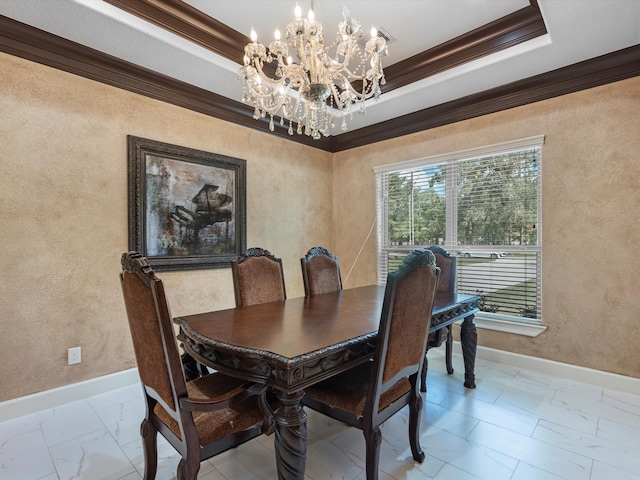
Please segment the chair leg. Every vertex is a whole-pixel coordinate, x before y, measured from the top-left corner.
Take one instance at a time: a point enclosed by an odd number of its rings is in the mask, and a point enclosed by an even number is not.
[[[197,432],[194,425],[189,426],[187,425],[185,429],[186,445],[186,451],[183,456],[178,465],[177,470],[176,480],[197,480],[198,473],[200,469],[200,461],[201,463],[200,450],[201,446],[198,438],[197,437]]]
[[[182,458],[178,464],[176,480],[197,480],[198,473],[200,469],[200,461],[198,456],[191,455],[187,455],[188,459]]]
[[[452,362],[453,339],[452,330],[452,325],[447,326],[447,336],[445,350],[446,369],[448,374],[453,374],[454,370]]]
[[[146,418],[142,421],[140,430],[143,443],[144,465],[144,480],[155,480],[157,469],[157,431],[150,421]]]
[[[420,387],[420,391],[424,393],[427,391],[426,382],[427,373],[428,367],[428,359],[426,354],[425,353],[425,358],[423,364],[421,374]]]
[[[421,395],[415,395],[410,402],[409,409],[409,439],[412,453],[414,460],[420,463],[424,462],[425,455],[421,448],[419,437],[420,437],[420,419],[423,406],[423,401]]]
[[[382,436],[379,428],[373,429],[363,429],[366,445],[366,480],[378,480],[378,469],[380,453],[380,448],[382,440]]]

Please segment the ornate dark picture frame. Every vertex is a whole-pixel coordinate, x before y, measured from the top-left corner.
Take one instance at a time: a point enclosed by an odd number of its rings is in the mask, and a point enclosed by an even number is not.
[[[182,270],[226,267],[246,249],[246,161],[240,159],[128,135],[127,139],[128,149],[129,250],[135,250],[146,256],[154,270]]]

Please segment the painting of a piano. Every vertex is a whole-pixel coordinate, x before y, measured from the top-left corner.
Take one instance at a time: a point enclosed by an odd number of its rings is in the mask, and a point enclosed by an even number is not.
[[[129,136],[130,247],[143,253],[157,270],[172,270],[228,266],[230,261],[246,248],[245,219],[245,192],[246,164],[245,160]]]
[[[228,237],[228,228],[232,218],[232,196],[222,193],[216,193],[220,186],[208,184],[202,187],[192,201],[195,206],[195,212],[182,205],[177,205],[174,212],[170,214],[171,219],[175,222],[179,230],[179,237],[183,245],[192,244],[195,248],[209,238],[219,238],[217,245],[233,239]],[[223,227],[219,235],[209,229],[219,224],[219,228]]]

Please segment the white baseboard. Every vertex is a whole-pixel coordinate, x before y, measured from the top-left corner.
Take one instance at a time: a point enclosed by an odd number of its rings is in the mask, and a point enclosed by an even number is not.
[[[510,365],[562,378],[594,385],[604,388],[628,393],[640,396],[640,378],[632,377],[549,360],[486,347],[478,346],[476,358],[502,364]],[[461,347],[458,340],[454,345],[454,351],[461,355]]]
[[[64,404],[83,399],[129,385],[140,383],[137,367],[107,375],[67,385],[6,401],[0,403],[0,422]]]

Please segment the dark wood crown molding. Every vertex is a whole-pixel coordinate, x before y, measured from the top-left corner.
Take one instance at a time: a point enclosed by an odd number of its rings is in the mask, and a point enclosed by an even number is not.
[[[495,112],[640,75],[640,45],[610,54],[439,105],[384,122],[336,136],[314,140],[305,135],[287,135],[287,129],[276,123],[273,135],[330,152],[337,152]],[[0,15],[0,51],[126,90],[240,125],[269,133],[267,120],[254,121],[252,107],[122,60]],[[525,36],[527,28],[534,30],[540,27],[528,7],[513,14],[524,28],[514,28]],[[482,42],[478,34],[478,45],[499,50],[495,42],[507,42],[507,36],[496,34]],[[406,73],[399,73],[397,78],[407,79],[412,74],[406,69]],[[435,60],[430,68],[443,66]],[[168,0],[149,0],[159,3],[169,3]],[[452,52],[449,59],[461,60]],[[224,47],[230,56],[232,49]],[[425,72],[430,62],[425,60]],[[531,8],[538,9],[533,1]]]
[[[546,34],[547,30],[540,11],[536,3],[524,8],[444,43],[388,67],[384,67],[386,83],[381,89],[383,93],[409,84],[447,70]]]
[[[106,2],[147,21],[174,33],[241,65],[244,54],[244,45],[250,42],[250,38],[244,35],[184,2],[172,0],[103,0]]]
[[[341,151],[378,142],[485,115],[618,81],[640,75],[640,44],[619,51],[491,89],[405,115],[361,129],[351,131],[333,138],[333,152]]]

